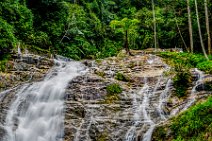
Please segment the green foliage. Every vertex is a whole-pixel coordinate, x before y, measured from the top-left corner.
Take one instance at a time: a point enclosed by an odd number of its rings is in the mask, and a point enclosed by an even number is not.
[[[28,37],[33,28],[33,24],[32,26],[33,20],[33,16],[31,12],[26,6],[27,5],[21,4],[17,1],[9,2],[10,1],[5,2],[7,1],[3,2],[0,2],[0,18],[4,19],[7,23],[14,27],[14,36],[20,40],[26,41]]]
[[[4,26],[4,33],[1,32],[1,48],[5,48],[3,52],[11,52],[6,49],[12,49],[16,44],[18,42],[27,46],[29,50],[36,48],[50,52],[59,54],[76,59],[87,58],[102,58],[117,55],[124,43],[125,44],[129,44],[129,48],[138,49],[153,47],[154,42],[153,41],[154,34],[153,27],[153,14],[151,1],[145,0],[141,1],[137,0],[122,0],[120,3],[120,0],[91,0],[87,1],[83,0],[79,1],[55,0],[35,0],[31,1],[21,0],[2,0],[0,3],[0,11],[1,31]],[[163,48],[176,47],[185,48],[178,30],[180,30],[187,46],[189,46],[189,42],[187,18],[186,1],[162,0],[155,2],[155,10],[157,30],[157,45]],[[196,53],[200,50],[199,45],[200,45],[196,20],[192,20],[194,33],[193,31],[195,49]],[[203,59],[199,56],[194,56],[190,55],[189,64],[196,66]],[[205,14],[204,7],[200,6],[199,9],[200,18],[203,19]],[[195,19],[194,1],[191,1],[191,5],[192,18]],[[206,26],[202,23],[201,30],[205,31]],[[207,35],[203,36],[206,46]],[[208,5],[209,11],[211,10],[212,6],[211,4]],[[206,70],[211,69],[207,65]],[[199,66],[204,69],[200,64]]]
[[[14,30],[12,26],[10,25],[4,20],[0,18],[0,60],[1,60],[7,56],[13,48],[14,47],[16,43],[16,39],[13,33],[14,33]]]
[[[168,62],[172,62],[173,63],[169,63],[174,66],[174,64],[180,64],[185,68],[197,68],[207,73],[212,73],[212,62],[211,60],[207,61],[204,57],[203,55],[199,54],[184,53],[170,52],[161,52],[159,55],[164,58],[167,59]],[[211,57],[210,55],[209,58]]]
[[[5,72],[6,70],[6,68],[7,60],[1,60],[0,63],[0,72]]]
[[[180,97],[186,96],[186,91],[188,88],[191,82],[190,80],[191,78],[191,73],[190,75],[189,71],[179,70],[178,68],[178,72],[177,70],[175,77],[173,79],[175,90],[177,96]]]
[[[204,72],[212,74],[212,61],[210,60],[211,61],[207,61],[201,62],[197,64],[197,68],[199,68],[201,70],[206,71]]]
[[[123,19],[119,21],[117,20],[112,20],[110,23],[110,27],[114,30],[117,35],[121,34],[121,36],[125,37],[125,40],[123,41],[129,40],[130,44],[128,44],[132,47],[135,46],[135,40],[137,40],[139,36],[138,32],[137,31],[139,20],[137,19],[133,19],[123,18]],[[129,39],[126,39],[127,38]]]
[[[118,94],[122,93],[122,89],[119,84],[115,83],[114,83],[112,84],[111,84],[106,87],[107,93],[107,94],[112,95]]]
[[[207,101],[203,103],[199,104],[198,104],[185,112],[173,120],[173,122],[171,126],[172,132],[173,132],[175,141],[185,140],[186,141],[204,141],[209,140],[212,138],[210,136],[212,128],[212,113],[211,115],[212,109],[212,97],[209,97]]]
[[[175,73],[175,75],[173,79],[173,83],[175,88],[176,95],[179,97],[181,97],[186,96],[186,92],[191,83],[191,75],[189,71],[189,68],[194,67],[194,65],[198,63],[198,61],[203,61],[201,60],[205,58],[204,57],[199,55],[195,55],[187,53],[168,52],[167,52],[161,52],[160,55],[161,57],[166,58],[168,63],[172,66],[173,66]]]
[[[128,82],[130,80],[129,77],[120,72],[118,72],[115,77],[115,79],[122,81]]]

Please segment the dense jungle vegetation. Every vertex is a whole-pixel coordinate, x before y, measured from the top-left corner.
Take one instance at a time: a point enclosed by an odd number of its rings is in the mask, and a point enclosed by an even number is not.
[[[162,48],[183,48],[184,51],[189,51],[198,53],[202,53],[200,37],[199,38],[198,22],[197,18],[199,18],[204,47],[209,53],[211,49],[207,49],[208,44],[207,19],[209,24],[212,20],[211,13],[212,6],[209,0],[204,6],[205,0],[198,0],[196,4],[194,0],[187,1],[183,0],[121,0],[66,0],[2,0],[0,3],[0,53],[1,59],[5,58],[13,49],[19,46],[23,49],[26,48],[32,51],[37,51],[47,53],[59,54],[76,59],[87,58],[101,58],[116,55],[119,50],[123,47],[127,47],[133,49],[142,49],[155,47]],[[192,34],[191,34],[188,20],[190,16]],[[189,35],[192,35],[193,41],[190,41]],[[190,14],[188,14],[188,7],[190,10]],[[197,9],[194,8],[197,3]]]

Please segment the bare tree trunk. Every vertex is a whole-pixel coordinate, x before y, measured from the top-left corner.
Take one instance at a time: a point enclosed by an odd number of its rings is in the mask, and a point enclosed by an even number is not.
[[[191,18],[190,5],[190,0],[187,0],[187,6],[188,18],[189,30],[190,44],[190,50],[193,54],[193,37],[192,24]]]
[[[208,41],[208,52],[209,56],[211,53],[211,42],[210,29],[209,22],[208,9],[208,4],[207,0],[204,0],[205,12],[206,26]]]
[[[197,21],[198,26],[200,41],[202,49],[203,52],[206,59],[209,60],[208,56],[207,55],[205,50],[203,41],[202,36],[200,25],[199,17],[198,10],[197,0],[195,0],[195,6]]]
[[[157,33],[156,29],[156,25],[155,12],[155,7],[154,0],[152,0],[152,8],[153,16],[154,30],[154,46],[156,51],[157,45],[157,34],[156,31]]]
[[[189,53],[189,49],[186,44],[181,32],[179,26],[177,22],[176,18],[175,16],[175,20],[177,28],[181,38],[187,52],[188,51]]]

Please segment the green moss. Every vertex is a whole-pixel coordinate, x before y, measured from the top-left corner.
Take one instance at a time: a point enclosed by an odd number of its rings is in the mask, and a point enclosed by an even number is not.
[[[126,82],[129,82],[130,80],[130,78],[122,73],[120,72],[118,72],[115,77],[115,79]]]
[[[100,134],[97,138],[97,141],[108,141],[109,140],[108,137],[108,132],[104,131],[104,132]]]
[[[162,126],[159,127],[158,126],[154,132],[153,141],[161,141],[165,140],[166,136],[166,131],[164,127]]]
[[[5,60],[0,61],[0,72],[5,72],[7,69],[6,65],[7,65],[8,60],[5,59]]]
[[[119,101],[120,97],[117,95],[109,95],[105,97],[104,101],[100,102],[103,104],[112,104],[117,101]]]
[[[111,84],[106,87],[107,93],[109,95],[113,95],[122,93],[122,89],[119,84],[115,83]]]
[[[105,76],[105,72],[101,71],[97,71],[96,73],[99,77],[100,76],[104,78]]]

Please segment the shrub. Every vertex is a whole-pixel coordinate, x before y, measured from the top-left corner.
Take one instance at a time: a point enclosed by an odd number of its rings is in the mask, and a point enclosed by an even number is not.
[[[175,75],[173,79],[173,83],[176,91],[176,95],[179,97],[182,97],[186,95],[186,91],[189,86],[191,82],[191,74],[190,74],[188,66],[184,65],[186,64],[180,63],[175,63],[174,67],[176,75],[175,73]]]
[[[114,83],[112,84],[111,84],[106,87],[107,93],[107,94],[111,95],[118,94],[122,93],[122,89],[119,84],[115,83]]]
[[[183,66],[191,68],[197,68],[201,70],[206,72],[207,73],[212,73],[212,61],[207,61],[203,55],[199,54],[184,53],[168,52],[161,52],[159,55],[164,58],[168,60],[166,61],[172,62],[171,65],[179,64],[179,63],[183,64]],[[212,56],[209,56],[209,57],[211,60]]]
[[[7,60],[3,60],[1,61],[0,62],[0,72],[5,72],[6,70],[6,66]]]
[[[178,97],[182,97],[186,95],[186,91],[190,84],[191,74],[188,72],[177,72],[173,80],[174,83],[173,83],[176,90],[176,94]]]
[[[115,79],[122,81],[129,82],[129,77],[128,77],[122,73],[120,72],[118,72],[115,77]]]
[[[212,73],[212,61],[210,60],[211,61],[207,61],[201,62],[197,64],[197,68],[199,68],[201,70],[206,72],[207,73]]]

